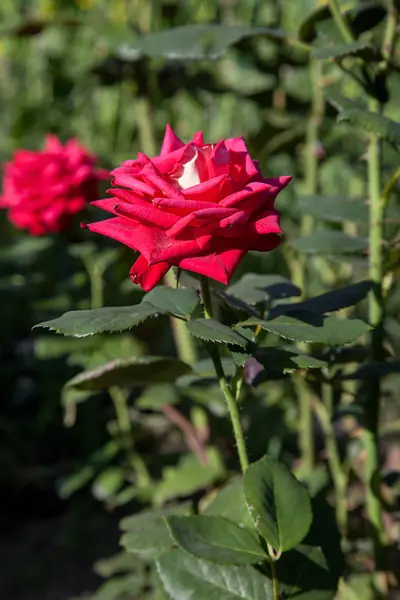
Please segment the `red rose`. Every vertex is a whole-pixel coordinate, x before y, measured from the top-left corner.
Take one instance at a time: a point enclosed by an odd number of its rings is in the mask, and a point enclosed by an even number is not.
[[[280,243],[279,213],[274,209],[274,199],[292,178],[287,176],[271,179],[264,179],[256,161],[252,160],[242,138],[222,140],[216,144],[204,144],[202,133],[196,133],[192,141],[185,145],[168,125],[159,157],[150,158],[139,152],[137,160],[126,161],[112,172],[114,188],[108,191],[113,197],[93,202],[99,207],[117,216],[87,226],[90,230],[115,239],[141,253],[130,272],[131,279],[147,291],[153,288],[173,265],[227,283],[241,260],[247,251],[270,251]]]
[[[8,209],[8,218],[18,228],[27,229],[31,235],[40,235],[57,232],[70,228],[75,215],[83,209],[87,203],[95,199],[98,193],[97,184],[99,178],[104,178],[103,173],[95,168],[95,157],[87,152],[76,140],[72,139],[63,146],[55,135],[48,135],[46,139],[45,148],[41,151],[18,150],[14,155],[13,160],[5,165],[3,184],[3,194],[0,198],[0,207]]]

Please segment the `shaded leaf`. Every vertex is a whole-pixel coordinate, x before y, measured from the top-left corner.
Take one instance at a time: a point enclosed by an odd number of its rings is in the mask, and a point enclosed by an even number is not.
[[[273,600],[273,593],[270,580],[252,567],[241,567],[229,565],[218,565],[214,563],[196,558],[181,550],[172,550],[161,557],[157,562],[158,573],[167,592],[173,600],[190,600],[196,598],[206,598],[210,600]]]
[[[314,48],[311,52],[311,57],[317,59],[343,59],[347,57],[358,57],[368,61],[380,60],[380,55],[375,49],[369,41],[359,39],[353,42],[344,44],[336,44],[332,46],[327,46],[320,48]]]
[[[326,94],[326,98],[329,103],[339,112],[353,109],[366,110],[366,105],[361,103],[361,101],[346,97],[342,95],[339,91],[335,90],[329,90]]]
[[[207,341],[237,345],[243,347],[247,347],[249,341],[241,335],[232,330],[231,328],[213,319],[200,318],[198,319],[193,319],[187,322],[186,325],[190,333],[195,336]]]
[[[361,198],[347,199],[340,197],[310,196],[303,196],[298,198],[298,206],[301,213],[311,215],[318,219],[328,222],[337,222],[354,221],[358,223],[363,222],[368,222],[369,214],[368,204]]]
[[[139,54],[154,57],[162,57],[172,60],[215,59],[222,55],[228,48],[246,37],[258,35],[263,35],[273,39],[283,39],[284,35],[281,30],[267,27],[246,27],[211,24],[196,24],[177,27],[155,33],[148,34],[139,38],[132,44],[120,47],[117,54],[125,60],[137,60]]]
[[[257,529],[267,542],[278,552],[286,551],[294,547],[304,539],[309,530],[312,519],[312,514],[310,498],[307,491],[283,464],[265,455],[260,461],[250,464],[244,475],[244,491],[247,504],[255,525]]]
[[[381,377],[388,375],[393,373],[400,372],[400,361],[393,360],[385,363],[371,363],[363,365],[351,373],[341,375],[340,378],[342,380],[364,380],[372,378]]]
[[[166,404],[172,405],[179,402],[179,394],[178,394],[175,386],[167,384],[160,384],[158,385],[152,385],[147,388],[136,402],[136,407],[143,410],[149,410],[158,411]]]
[[[351,236],[343,232],[331,230],[319,230],[312,234],[300,237],[292,242],[292,246],[299,252],[310,254],[340,255],[357,253],[361,253],[367,250],[369,241],[365,238],[355,236]]]
[[[124,470],[118,467],[109,467],[100,473],[95,479],[92,486],[92,493],[95,498],[100,501],[106,501],[113,497],[121,488],[124,482],[125,476]]]
[[[192,504],[189,500],[175,505],[159,509],[145,511],[123,518],[120,522],[120,529],[123,531],[131,531],[135,529],[141,528],[144,523],[150,521],[163,517],[176,514],[183,515],[189,515],[192,509]]]
[[[395,145],[400,145],[400,124],[393,120],[377,113],[358,109],[350,109],[339,113],[337,117],[337,122],[348,121],[354,125],[387,141]]]
[[[257,350],[254,355],[258,362],[261,363],[267,372],[277,373],[284,372],[292,372],[300,369],[321,368],[327,366],[327,362],[301,353],[294,349],[293,350],[274,347],[262,347]]]
[[[63,479],[58,488],[58,493],[62,499],[67,499],[77,491],[83,487],[94,477],[95,473],[94,467],[90,465],[86,465],[81,469],[77,472]]]
[[[144,357],[133,357],[129,359],[119,359],[106,363],[100,367],[82,372],[77,375],[67,382],[66,387],[70,388],[73,387],[82,390],[102,390],[114,386],[140,386],[158,382],[163,382],[167,383],[173,381],[179,377],[191,372],[191,368],[181,360],[170,357],[146,356]]]
[[[366,323],[358,319],[340,319],[336,317],[328,317],[304,311],[293,311],[286,315],[280,316],[270,321],[258,319],[249,319],[241,323],[242,326],[260,326],[265,330],[292,341],[320,343],[332,346],[338,346],[353,342],[362,335],[366,333],[370,330],[370,326]]]
[[[315,297],[298,303],[288,304],[282,304],[275,307],[267,314],[270,320],[280,315],[285,314],[293,310],[302,310],[314,313],[321,314],[337,311],[347,307],[352,306],[364,299],[372,288],[372,282],[368,281],[362,281],[342,288],[333,290],[324,294]]]
[[[340,536],[337,528],[335,516],[333,511],[326,501],[315,498],[311,501],[314,518],[310,529],[302,544],[289,552],[283,554],[277,565],[278,575],[281,587],[286,594],[286,598],[296,600],[332,600],[336,597],[338,582],[345,569],[345,563],[341,547]]]
[[[228,296],[236,298],[250,305],[254,305],[263,302],[298,296],[301,294],[301,290],[284,277],[279,275],[259,275],[251,273],[246,273],[239,281],[232,285],[227,290]]]
[[[192,454],[183,455],[176,466],[172,467],[164,467],[162,474],[162,479],[154,493],[153,499],[156,504],[160,505],[173,498],[188,496],[210,485],[217,479],[222,476],[224,469],[222,461],[218,451],[214,448],[208,448],[205,453],[207,464],[201,464],[196,456]]]
[[[198,516],[172,516],[166,518],[172,536],[182,549],[199,558],[203,558],[219,564],[248,565],[259,563],[266,559],[266,554],[259,542],[255,533],[238,525],[223,516],[210,516],[200,515]]]

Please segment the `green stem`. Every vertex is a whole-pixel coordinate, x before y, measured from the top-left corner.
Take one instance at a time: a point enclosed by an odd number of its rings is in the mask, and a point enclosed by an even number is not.
[[[103,281],[102,272],[94,265],[89,275],[90,279],[91,287],[91,305],[92,309],[102,308],[104,302],[103,293]]]
[[[354,41],[354,36],[352,31],[345,16],[342,12],[338,0],[329,0],[330,11],[336,23],[337,27],[341,34],[345,43],[350,43]]]
[[[310,393],[306,383],[301,375],[292,377],[299,405],[299,416],[298,437],[298,441],[301,457],[301,462],[302,468],[307,475],[313,472],[315,460],[315,454],[313,428],[313,420]]]
[[[381,141],[376,135],[371,134],[369,139],[368,158],[368,183],[370,212],[369,225],[369,276],[374,286],[369,298],[369,320],[374,329],[371,335],[371,361],[382,361],[384,307],[382,295],[383,265],[382,244],[384,230],[383,215],[384,204],[381,199]],[[379,568],[381,553],[381,545],[384,535],[384,528],[382,518],[382,509],[379,494],[380,471],[379,450],[379,431],[381,387],[379,377],[371,379],[368,389],[368,399],[365,418],[366,424],[363,437],[366,453],[365,475],[366,495],[366,506],[368,518],[372,531],[377,568]],[[376,111],[378,107],[375,100],[371,100],[370,109]]]
[[[384,37],[382,45],[382,55],[384,59],[385,63],[385,68],[387,69],[392,58],[394,48],[394,44],[396,36],[396,32],[398,19],[398,13],[395,4],[393,0],[389,0],[388,5],[388,9],[387,23]]]
[[[197,361],[197,353],[195,343],[193,338],[189,332],[184,321],[171,317],[170,321],[177,353],[178,357],[189,365],[194,365]],[[176,279],[171,268],[164,277],[164,282],[170,287],[176,288]]]
[[[208,346],[210,354],[216,373],[218,381],[226,402],[232,425],[240,461],[242,471],[245,472],[249,464],[245,441],[243,431],[241,426],[238,408],[235,398],[224,372],[218,348],[216,344]],[[204,309],[204,314],[206,318],[211,319],[213,315],[211,297],[208,278],[202,276],[201,281],[201,292]]]
[[[312,84],[312,100],[311,111],[307,125],[306,140],[306,151],[304,171],[304,184],[307,194],[314,195],[318,193],[319,189],[318,177],[319,163],[317,152],[321,125],[323,118],[325,103],[321,82],[322,74],[322,61],[310,61],[310,76]],[[304,380],[296,377],[295,384],[299,405],[300,418],[299,429],[299,444],[303,468],[306,473],[311,473],[314,467],[315,455],[312,408],[309,390]],[[294,281],[301,289],[303,294],[307,295],[306,283],[308,278],[309,261],[306,256],[299,258],[299,264],[294,269]],[[309,215],[302,215],[300,227],[302,236],[310,235],[314,228],[314,218]],[[307,350],[307,345],[299,345],[303,350]]]
[[[338,527],[343,536],[347,536],[347,518],[348,514],[347,503],[347,492],[348,478],[346,473],[343,469],[338,448],[337,441],[332,423],[333,403],[333,389],[331,383],[324,383],[322,387],[322,394],[323,402],[316,398],[314,402],[314,408],[324,433],[326,454],[335,492],[335,508]]]
[[[83,254],[81,258],[87,273],[88,278],[90,283],[91,293],[91,309],[97,309],[102,307],[104,299],[103,294],[103,272],[92,256]]]
[[[119,387],[113,386],[108,391],[113,403],[122,443],[127,453],[129,461],[133,469],[137,476],[140,487],[146,487],[150,485],[151,479],[147,468],[143,459],[134,449],[132,430],[126,393]]]
[[[270,563],[271,569],[271,573],[273,592],[273,600],[279,600],[280,596],[279,586],[279,582],[276,569],[275,562],[272,558]]]

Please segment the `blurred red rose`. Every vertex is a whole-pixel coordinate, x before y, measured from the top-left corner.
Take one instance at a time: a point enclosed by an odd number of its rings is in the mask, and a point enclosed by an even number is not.
[[[128,160],[112,172],[114,188],[108,191],[112,198],[98,200],[93,204],[117,216],[87,226],[90,230],[115,239],[141,253],[130,272],[131,279],[147,291],[153,288],[172,265],[210,277],[226,284],[247,251],[270,251],[280,243],[279,213],[274,209],[274,199],[292,178],[287,176],[270,179],[263,178],[256,161],[252,160],[242,138],[222,140],[216,144],[204,144],[202,133],[196,133],[192,141],[185,145],[168,125],[159,157],[150,158],[139,152],[137,160]]]
[[[73,222],[74,216],[98,195],[97,185],[99,178],[104,178],[104,172],[95,168],[96,158],[90,154],[75,140],[71,139],[63,146],[55,135],[47,135],[44,150],[32,151],[23,149],[16,151],[12,161],[5,164],[3,182],[3,192],[0,198],[0,208],[8,209],[8,217],[15,227],[28,230],[31,235],[41,235],[58,232],[69,228]]]

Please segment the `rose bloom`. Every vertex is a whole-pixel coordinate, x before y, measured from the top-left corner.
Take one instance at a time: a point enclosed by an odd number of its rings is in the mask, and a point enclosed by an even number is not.
[[[96,158],[85,150],[75,139],[71,139],[63,146],[55,135],[47,135],[44,150],[34,151],[23,149],[16,151],[11,162],[5,164],[3,182],[3,193],[0,199],[0,208],[8,208],[8,217],[15,227],[28,230],[31,235],[41,235],[53,233],[68,229],[72,225],[75,215],[98,196],[97,184],[99,179],[104,177],[104,172],[95,168]]]
[[[115,217],[87,225],[90,230],[115,239],[140,253],[130,272],[131,279],[146,291],[152,289],[173,265],[214,279],[227,284],[239,263],[247,251],[270,251],[280,243],[279,213],[274,208],[275,197],[291,181],[289,176],[267,179],[262,176],[257,161],[252,160],[242,137],[222,140],[215,144],[204,144],[202,132],[196,133],[188,144],[184,144],[168,125],[160,154],[152,159],[139,152],[137,160],[128,160],[112,172],[114,188],[107,191],[112,197],[94,202],[95,205],[115,215]]]

